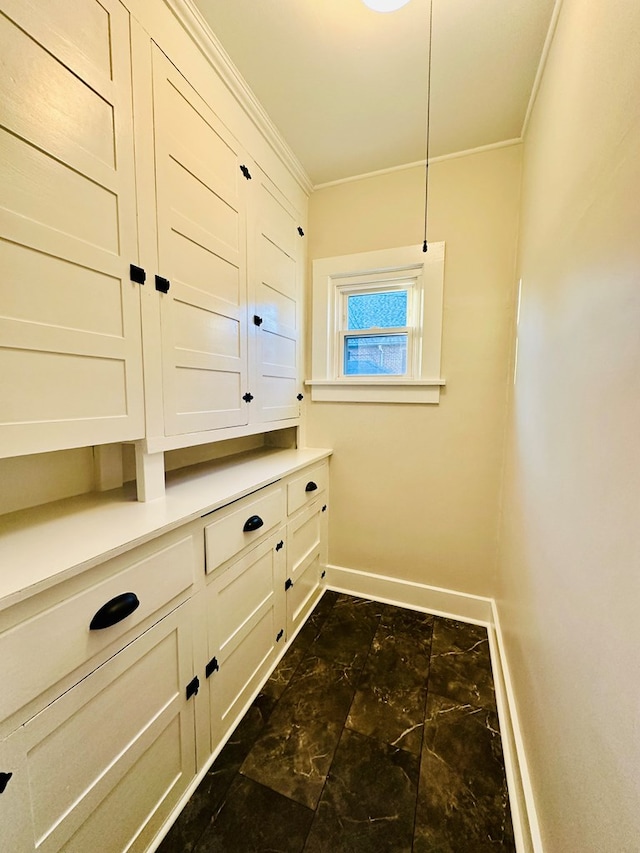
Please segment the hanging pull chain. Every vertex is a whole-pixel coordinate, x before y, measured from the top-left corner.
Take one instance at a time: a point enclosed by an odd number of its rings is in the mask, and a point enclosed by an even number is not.
[[[428,252],[427,232],[428,214],[429,174],[429,154],[430,132],[431,85],[431,71],[432,49],[433,15],[433,0],[430,0],[429,11],[429,48],[428,63],[427,86],[426,136],[425,177],[425,196],[424,219],[424,233],[423,252]]]

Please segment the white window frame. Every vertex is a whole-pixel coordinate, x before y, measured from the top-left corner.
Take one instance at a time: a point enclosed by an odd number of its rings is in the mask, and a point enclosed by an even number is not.
[[[312,377],[306,383],[311,389],[312,401],[349,402],[438,403],[444,380],[440,375],[444,276],[444,242],[429,244],[428,252],[424,253],[421,246],[412,246],[313,260],[312,339]],[[357,331],[361,335],[390,334],[408,331],[407,373],[402,375],[345,375],[343,368],[344,335],[354,333],[347,330],[344,316],[346,296],[359,290],[365,292],[386,291],[399,288],[406,289],[407,283],[412,290],[407,319],[408,329],[381,329]]]
[[[336,366],[335,373],[339,379],[353,379],[353,375],[344,373],[345,337],[370,337],[374,335],[407,335],[407,372],[400,378],[411,379],[419,376],[419,362],[421,338],[415,331],[420,324],[421,310],[421,277],[414,275],[399,276],[396,272],[383,274],[356,276],[333,280],[338,292],[336,302],[336,329],[337,339],[335,347]],[[358,330],[348,329],[348,300],[350,296],[368,294],[394,292],[407,291],[407,324],[403,327],[376,327]]]

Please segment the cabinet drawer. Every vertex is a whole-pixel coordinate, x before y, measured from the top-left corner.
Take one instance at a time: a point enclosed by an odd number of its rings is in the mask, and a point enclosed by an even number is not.
[[[320,465],[305,470],[301,475],[290,481],[287,485],[287,510],[289,516],[302,507],[310,503],[317,496],[327,488],[328,480],[328,464],[325,462]]]
[[[38,853],[101,851],[107,853],[144,851],[195,775],[195,760],[193,704],[186,699],[184,688],[191,676],[192,621],[188,603],[178,608],[17,730],[8,740],[17,788],[30,792],[30,816]],[[12,849],[33,850],[31,845]]]
[[[282,522],[284,514],[282,487],[270,488],[247,497],[227,508],[212,513],[212,520],[205,528],[206,568],[207,574],[239,553],[246,547],[254,543]]]
[[[0,682],[3,686],[0,696],[0,719],[7,717],[86,662],[99,655],[96,665],[132,640],[131,631],[157,614],[158,618],[185,597],[194,579],[196,557],[193,536],[189,533],[176,540],[176,534],[170,535],[170,539],[154,543],[152,553],[148,544],[112,561],[114,572],[104,579],[105,566],[99,567],[100,581],[42,611],[0,635]],[[90,629],[90,624],[99,610],[114,600],[113,617],[121,619],[108,627]],[[119,606],[123,593],[135,595],[123,603],[131,606]],[[137,599],[138,603],[127,616],[127,612]]]

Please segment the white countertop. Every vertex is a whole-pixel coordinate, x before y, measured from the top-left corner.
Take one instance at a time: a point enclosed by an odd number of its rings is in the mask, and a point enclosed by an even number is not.
[[[332,451],[325,449],[260,449],[225,459],[204,463],[166,474],[166,497],[145,503],[137,502],[134,485],[102,493],[92,493],[13,513],[0,517],[0,610],[172,529],[199,517],[329,456]]]

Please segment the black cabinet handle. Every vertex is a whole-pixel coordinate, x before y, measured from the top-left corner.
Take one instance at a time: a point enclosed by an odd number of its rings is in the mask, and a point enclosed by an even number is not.
[[[297,396],[297,399],[298,401],[302,401],[304,399],[304,395],[301,393],[300,392]]]
[[[4,793],[8,783],[11,778],[13,774],[11,772],[7,773],[3,771],[0,775],[0,794]]]
[[[317,490],[318,488],[317,484],[313,481],[309,481],[306,485],[305,488],[305,492],[312,492]]]
[[[146,273],[144,269],[133,264],[130,264],[130,280],[135,283],[144,284],[146,280]]]
[[[168,293],[171,284],[169,280],[158,275],[155,275],[155,289],[160,292],[164,293]]]
[[[90,630],[101,630],[112,626],[123,620],[133,613],[138,607],[140,603],[136,595],[132,591],[118,595],[103,605],[95,614],[90,624]]]
[[[258,327],[262,325],[263,321],[263,318],[258,315],[254,315],[253,318],[254,325],[258,326]]]
[[[285,591],[288,591],[293,585],[293,581],[289,578],[285,581]]]
[[[263,526],[264,524],[263,520],[258,515],[254,515],[247,519],[243,527],[243,532],[251,532],[257,530]]]

